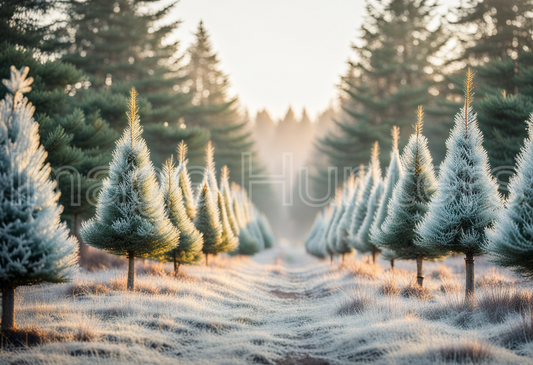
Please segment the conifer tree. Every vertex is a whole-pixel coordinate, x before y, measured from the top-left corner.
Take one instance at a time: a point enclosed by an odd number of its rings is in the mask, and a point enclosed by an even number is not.
[[[205,149],[205,154],[206,166],[204,171],[204,175],[202,184],[207,183],[213,195],[213,199],[217,199],[219,189],[217,183],[215,166],[214,155],[214,147],[210,140]]]
[[[221,221],[221,243],[217,251],[220,253],[230,251],[237,249],[239,242],[233,231],[229,222],[228,215],[225,202],[222,194],[219,190],[217,195],[218,201],[218,208],[220,213]]]
[[[376,255],[381,252],[379,247],[371,243],[369,235],[371,226],[380,204],[384,188],[383,180],[380,180],[373,188],[367,206],[367,211],[363,222],[354,240],[354,245],[358,251],[363,253],[370,252],[373,259],[373,263],[376,263]]]
[[[39,143],[38,125],[33,118],[34,108],[23,95],[31,90],[32,78],[26,78],[30,69],[24,67],[19,71],[13,65],[10,79],[3,82],[9,93],[0,103],[0,242],[2,248],[0,254],[0,289],[2,293],[2,330],[15,329],[15,290],[17,286],[33,285],[45,282],[63,282],[69,279],[77,259],[77,243],[75,238],[69,236],[66,225],[60,222],[61,207],[58,203],[59,195],[55,190],[57,185],[50,177],[51,167],[45,163],[46,155],[45,149]]]
[[[443,25],[438,23],[435,28],[429,25],[436,20],[438,4],[434,1],[422,0],[411,1],[401,0],[366,1],[366,18],[361,28],[361,37],[353,47],[356,59],[348,63],[348,70],[341,80],[340,89],[343,100],[341,104],[344,113],[335,119],[336,128],[327,133],[320,141],[320,148],[328,157],[332,165],[341,168],[348,167],[352,168],[366,161],[367,152],[376,139],[381,145],[388,140],[389,131],[393,125],[400,126],[405,133],[411,122],[411,115],[413,106],[421,103],[428,104],[433,100],[429,90],[436,84],[435,77],[440,74],[439,67],[431,61],[440,57],[436,55],[448,41]],[[383,155],[380,162],[388,164],[389,155]]]
[[[221,171],[220,190],[224,199],[225,207],[228,217],[228,221],[233,232],[237,237],[240,231],[233,207],[233,199],[229,182],[229,174],[230,172],[228,167],[224,166]]]
[[[528,132],[529,136],[526,140],[520,154],[517,159],[517,171],[510,183],[510,194],[504,210],[499,215],[493,228],[487,230],[487,241],[486,250],[492,254],[491,261],[499,265],[510,268],[518,274],[528,278],[533,277],[533,226],[533,115],[531,115],[528,124]]]
[[[320,244],[326,228],[325,221],[324,212],[319,212],[316,217],[311,229],[305,241],[305,247],[307,252],[312,255],[318,258],[322,259],[327,257],[327,253],[325,252],[324,247]]]
[[[118,256],[127,256],[129,260],[127,290],[134,290],[134,258],[139,257],[143,258],[156,257],[176,247],[179,241],[179,231],[174,227],[165,210],[164,202],[149,155],[149,151],[142,137],[142,129],[138,115],[137,92],[132,88],[127,115],[130,123],[117,143],[110,166],[109,177],[105,180],[97,201],[96,216],[82,224],[82,236],[86,243],[94,247],[101,249]]]
[[[394,168],[392,164],[398,164],[398,168],[403,170],[396,185],[392,187],[391,197],[387,204],[387,212],[384,222],[378,227],[377,224],[371,232],[371,242],[386,251],[384,256],[405,260],[416,260],[417,266],[417,284],[423,286],[423,259],[431,259],[439,257],[416,245],[417,236],[416,228],[423,218],[428,209],[428,205],[438,187],[431,156],[427,146],[428,142],[426,137],[422,135],[423,119],[424,112],[420,105],[417,111],[417,122],[415,126],[415,133],[411,135],[401,157],[401,161],[398,160],[397,151],[393,153],[390,170]]]
[[[344,257],[345,254],[353,251],[353,250],[348,241],[349,229],[354,212],[361,198],[365,180],[365,170],[364,165],[360,165],[358,176],[354,181],[353,191],[345,202],[346,205],[345,210],[337,228],[337,234],[336,251],[340,253]]]
[[[242,255],[247,255],[251,256],[260,251],[260,246],[257,238],[253,236],[249,229],[244,206],[245,203],[242,196],[240,186],[233,182],[231,186],[233,204],[232,205],[235,215],[235,219],[239,227],[239,231],[238,236],[239,244],[237,252]]]
[[[259,213],[258,211],[257,215],[258,215],[257,221],[262,235],[264,239],[265,247],[266,248],[271,248],[273,247],[275,242],[275,238],[274,233],[266,216],[264,213]]]
[[[216,255],[222,243],[222,231],[217,204],[213,198],[208,182],[204,181],[197,200],[197,213],[194,222],[197,229],[203,236],[204,242],[202,251],[205,255],[206,265],[208,264],[208,255],[211,254]]]
[[[333,201],[332,212],[333,210],[332,216],[327,229],[325,236],[326,244],[329,251],[333,254],[337,254],[335,245],[336,241],[336,236],[338,225],[342,217],[343,211],[343,205],[344,191],[343,187],[338,187],[336,191],[335,197]]]
[[[179,144],[177,149],[178,157],[177,177],[179,186],[181,190],[185,207],[188,215],[191,220],[195,218],[197,209],[196,202],[193,191],[187,167],[188,162],[187,155],[188,148],[186,143],[182,140]]]
[[[454,127],[446,144],[447,154],[439,172],[438,190],[429,205],[428,211],[417,231],[420,237],[419,245],[433,255],[444,255],[450,252],[461,253],[465,255],[466,271],[466,301],[472,301],[475,289],[474,272],[474,257],[483,254],[483,244],[485,240],[485,228],[491,227],[501,206],[501,198],[498,192],[498,187],[494,179],[490,174],[490,169],[487,154],[482,145],[482,134],[478,126],[476,115],[471,106],[473,95],[473,74],[469,68],[466,75],[465,86],[465,104],[463,109],[456,115]]]
[[[372,236],[378,233],[381,229],[381,227],[388,213],[388,205],[393,193],[394,187],[403,175],[403,169],[400,157],[398,145],[399,137],[399,127],[394,126],[391,132],[392,136],[392,143],[391,158],[384,183],[383,194],[377,211],[370,228],[370,243],[377,245],[372,239]],[[394,258],[391,258],[391,266],[394,267]]]
[[[165,261],[173,262],[174,266],[174,274],[177,275],[181,264],[192,264],[199,263],[202,258],[202,253],[203,239],[202,235],[195,227],[187,213],[184,203],[182,191],[179,185],[179,179],[180,173],[174,165],[172,156],[163,167],[161,178],[161,188],[166,208],[170,219],[175,228],[180,232],[179,245],[158,259]]]
[[[377,186],[382,179],[379,158],[379,143],[376,141],[371,151],[371,158],[368,171],[365,177],[364,187],[362,185],[362,193],[359,202],[354,210],[349,229],[348,241],[353,248],[357,248],[355,244],[355,240],[358,232],[366,216],[371,194],[374,187]],[[375,255],[372,256],[375,263]]]

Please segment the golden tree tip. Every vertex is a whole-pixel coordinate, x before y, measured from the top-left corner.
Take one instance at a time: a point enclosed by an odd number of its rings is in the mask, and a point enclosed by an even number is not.
[[[392,141],[392,146],[393,150],[397,149],[398,148],[398,144],[400,133],[400,128],[397,126],[393,126],[392,131],[391,129]]]

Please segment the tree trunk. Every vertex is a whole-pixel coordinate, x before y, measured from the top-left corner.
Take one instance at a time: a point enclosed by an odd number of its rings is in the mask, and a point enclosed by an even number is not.
[[[376,264],[376,251],[372,251],[372,263],[375,264]]]
[[[2,321],[1,326],[2,330],[7,330],[15,328],[15,311],[14,307],[15,293],[15,287],[7,288],[2,290]]]
[[[344,265],[345,257],[345,253],[343,253],[342,256],[342,262]]]
[[[466,274],[465,298],[465,299],[468,304],[473,300],[475,292],[475,285],[474,262],[474,257],[472,253],[467,253],[465,258]]]
[[[330,265],[333,265],[333,254],[330,254]]]
[[[391,268],[392,269],[394,269],[394,259],[392,259],[390,260]]]
[[[177,276],[178,275],[180,263],[177,260],[177,256],[175,252],[174,254],[174,276]]]
[[[418,254],[416,259],[417,265],[417,281],[418,285],[422,287],[423,285],[424,276],[423,275],[423,256],[422,254]]]
[[[206,262],[206,266],[208,266],[208,253],[206,253],[205,256]]]
[[[128,269],[127,290],[129,291],[133,291],[134,289],[134,281],[135,273],[134,260],[135,260],[133,251],[129,251],[128,253],[128,257],[129,263]]]

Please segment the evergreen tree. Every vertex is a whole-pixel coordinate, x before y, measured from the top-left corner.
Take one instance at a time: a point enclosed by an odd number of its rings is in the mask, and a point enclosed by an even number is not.
[[[364,185],[362,188],[362,193],[359,202],[355,208],[353,214],[348,232],[348,241],[352,247],[357,249],[355,240],[367,213],[368,205],[370,202],[370,197],[374,187],[377,186],[382,179],[379,158],[379,145],[376,140],[371,152],[371,158],[368,171],[365,177]],[[373,254],[373,262],[375,262],[375,254]]]
[[[343,214],[343,202],[344,194],[343,187],[338,187],[336,191],[335,197],[332,204],[332,216],[326,231],[325,237],[325,241],[329,252],[333,255],[337,254],[336,248],[335,246],[337,229]]]
[[[221,219],[221,244],[218,249],[218,253],[232,251],[238,248],[239,244],[238,238],[235,235],[231,226],[229,222],[227,209],[226,208],[226,204],[222,193],[218,190],[218,208],[220,213]]]
[[[533,202],[532,184],[533,178],[533,114],[528,121],[528,131],[529,137],[525,142],[517,161],[517,172],[510,181],[510,194],[504,210],[500,213],[493,227],[487,231],[487,243],[486,250],[493,255],[491,261],[499,265],[510,268],[518,274],[529,278],[533,277],[533,216],[532,212]]]
[[[134,257],[156,257],[175,248],[179,241],[179,231],[174,227],[165,210],[163,196],[160,190],[152,163],[150,162],[149,151],[142,137],[142,129],[138,115],[137,92],[132,88],[128,116],[130,125],[117,143],[110,166],[109,177],[105,180],[101,191],[98,197],[96,216],[83,224],[81,233],[85,242],[94,247],[101,249],[118,256],[127,256],[129,261],[127,290],[134,290]]]
[[[466,271],[466,298],[468,302],[473,298],[475,289],[474,272],[474,256],[483,254],[483,243],[485,239],[485,228],[491,227],[501,206],[501,198],[498,192],[498,187],[490,172],[487,154],[482,145],[482,134],[478,126],[477,120],[471,105],[473,94],[473,75],[469,68],[465,84],[465,107],[456,115],[455,125],[446,144],[447,154],[439,172],[438,190],[429,205],[428,211],[417,231],[420,237],[419,245],[433,255],[444,255],[450,252],[461,253],[465,255]]]
[[[417,236],[416,230],[417,226],[422,220],[428,209],[428,205],[437,189],[437,182],[431,156],[427,144],[427,138],[422,135],[423,119],[423,110],[420,105],[417,112],[417,121],[414,134],[410,137],[407,145],[404,149],[401,160],[398,160],[398,150],[393,148],[393,155],[389,172],[393,169],[399,169],[403,170],[396,184],[391,186],[392,193],[389,201],[381,204],[387,204],[386,216],[382,224],[373,227],[370,238],[372,243],[385,250],[384,256],[395,259],[410,260],[417,260],[417,279],[418,285],[423,286],[423,259],[431,259],[439,257],[416,244]],[[398,167],[392,167],[393,162]]]
[[[247,255],[251,256],[260,251],[260,247],[258,239],[252,235],[249,229],[244,205],[245,203],[242,195],[240,186],[235,183],[232,183],[231,188],[232,193],[233,209],[235,215],[235,219],[239,227],[239,231],[238,236],[239,244],[237,252],[242,255]]]
[[[274,233],[266,216],[264,213],[259,213],[258,211],[257,215],[258,215],[257,221],[262,235],[264,239],[265,244],[265,248],[271,248],[273,247],[275,242],[275,238]]]
[[[178,154],[178,160],[179,164],[176,171],[177,175],[178,183],[181,190],[187,214],[191,220],[194,220],[197,211],[197,207],[196,202],[191,184],[190,177],[187,168],[188,161],[187,158],[187,154],[188,148],[184,141],[181,141],[178,146],[177,152]]]
[[[351,175],[343,185],[337,203],[335,215],[332,219],[332,225],[327,237],[326,237],[328,245],[335,252],[342,255],[343,261],[345,256],[346,251],[351,252],[351,247],[348,251],[342,244],[339,251],[337,244],[339,240],[339,235],[344,235],[345,228],[340,228],[341,224],[345,225],[347,224],[343,220],[346,210],[354,192],[358,180]]]
[[[457,10],[458,20],[454,23],[460,27],[456,33],[466,46],[463,58],[474,60],[478,59],[484,61],[495,58],[516,57],[518,53],[533,51],[533,16],[531,12],[533,5],[532,0],[468,0],[463,2]]]
[[[394,126],[391,132],[392,134],[392,143],[391,158],[384,183],[383,192],[379,206],[370,228],[370,244],[377,246],[376,242],[373,241],[373,237],[381,231],[382,225],[388,214],[388,210],[389,202],[392,196],[394,188],[403,175],[403,169],[398,148],[399,134],[399,127]],[[391,266],[394,267],[394,258],[391,258]]]
[[[359,252],[364,253],[369,252],[372,254],[373,262],[376,263],[376,255],[381,252],[379,247],[371,243],[369,235],[371,226],[374,220],[375,215],[379,207],[383,193],[384,187],[383,181],[379,180],[376,186],[373,187],[370,196],[365,217],[357,234],[354,240],[354,245]]]
[[[323,260],[327,255],[320,243],[326,228],[325,223],[324,212],[319,212],[316,217],[311,229],[305,241],[305,247],[307,252],[312,255]]]
[[[255,144],[249,122],[240,115],[237,109],[237,99],[228,97],[229,82],[227,76],[220,70],[218,56],[213,50],[207,33],[201,21],[196,32],[194,42],[187,51],[188,63],[184,68],[187,73],[186,85],[191,95],[191,103],[193,107],[185,119],[186,126],[201,127],[210,130],[212,143],[217,152],[215,162],[220,166],[227,165],[232,172],[232,181],[241,181],[244,176],[246,183],[249,176],[253,173],[259,173],[260,166],[255,148]],[[250,172],[247,163],[244,171],[242,171],[243,165],[241,161],[242,153],[251,153],[254,164]]]
[[[211,254],[215,255],[219,253],[219,248],[223,242],[222,231],[217,204],[213,198],[213,194],[207,181],[204,181],[197,200],[197,213],[194,222],[197,229],[203,236],[204,242],[202,251],[205,255],[206,265],[208,264],[208,255]]]
[[[239,235],[240,231],[233,207],[233,199],[229,182],[229,170],[227,166],[224,166],[221,171],[220,190],[223,197],[228,218],[228,222],[234,234],[237,236]]]
[[[207,145],[205,150],[205,154],[206,166],[204,170],[204,175],[203,179],[202,184],[207,183],[213,195],[213,199],[217,199],[219,189],[217,183],[215,166],[214,157],[214,148],[210,140]]]
[[[349,63],[348,71],[341,81],[340,88],[345,98],[341,104],[344,112],[335,122],[337,129],[330,132],[320,140],[320,148],[329,158],[332,165],[340,168],[357,166],[364,161],[373,141],[377,141],[382,144],[388,139],[388,132],[394,124],[404,128],[410,124],[412,109],[419,104],[428,104],[433,99],[429,91],[435,84],[434,79],[439,72],[437,66],[430,62],[448,41],[441,24],[434,31],[430,25],[435,19],[437,3],[426,0],[409,1],[403,0],[389,0],[384,2],[367,2],[366,10],[367,18],[363,24],[360,42],[353,46],[357,61]],[[389,156],[382,156],[382,163],[388,163]]]
[[[173,262],[174,266],[174,274],[177,275],[180,264],[192,264],[199,263],[202,258],[202,252],[203,240],[202,235],[195,227],[187,213],[184,203],[182,191],[179,185],[179,181],[180,173],[174,165],[172,156],[163,167],[161,178],[161,188],[164,199],[165,206],[168,211],[169,218],[174,226],[180,233],[178,246],[158,259]]]
[[[57,61],[40,62],[31,51],[23,50],[3,42],[0,46],[0,77],[8,77],[9,64],[29,66],[34,80],[33,90],[27,96],[36,108],[36,119],[39,124],[39,131],[41,143],[47,152],[46,162],[52,166],[52,177],[56,179],[61,193],[60,202],[64,207],[62,218],[70,222],[75,236],[79,238],[77,232],[79,217],[86,218],[93,214],[94,208],[87,195],[88,191],[94,191],[100,180],[100,176],[94,176],[95,169],[109,162],[110,152],[117,135],[99,115],[98,110],[88,116],[78,109],[71,110],[69,103],[69,95],[63,91],[72,85],[83,87],[83,74],[73,66]],[[7,89],[0,85],[0,96],[4,96]]]
[[[353,250],[348,241],[349,228],[351,224],[351,220],[353,216],[355,209],[359,203],[364,189],[365,177],[365,172],[364,165],[361,165],[359,169],[359,176],[354,181],[353,192],[349,196],[345,202],[346,206],[340,222],[337,228],[337,234],[336,251],[343,255],[352,252]]]
[[[2,330],[15,329],[15,290],[17,286],[33,285],[45,282],[62,282],[68,280],[77,257],[77,242],[73,237],[69,237],[66,225],[60,222],[61,206],[58,205],[59,193],[55,192],[56,184],[50,177],[51,166],[45,164],[46,154],[45,149],[39,144],[38,125],[33,118],[34,108],[23,94],[31,90],[32,78],[26,78],[29,70],[26,66],[19,71],[12,66],[10,80],[3,81],[9,93],[0,103],[0,244],[2,248],[0,255],[0,287],[2,294]]]
[[[127,94],[130,87],[135,87],[144,98],[139,98],[140,114],[146,124],[145,138],[150,149],[156,165],[160,166],[172,151],[172,147],[182,140],[186,141],[192,153],[191,158],[195,165],[209,137],[208,130],[197,128],[190,128],[182,121],[191,109],[191,96],[186,87],[186,73],[177,54],[179,45],[178,41],[168,42],[168,36],[177,29],[180,20],[166,21],[177,2],[155,8],[161,4],[161,0],[150,0],[150,10],[146,10],[146,0],[120,0],[116,1],[98,0],[81,1],[75,0],[66,0],[66,7],[68,16],[65,27],[60,29],[48,44],[51,49],[62,54],[62,60],[76,66],[88,75],[90,86],[87,90],[81,89],[77,91],[72,104],[82,109],[85,113],[91,113],[96,109],[100,110],[103,117],[117,130],[123,129],[127,123],[122,112],[127,104]]]

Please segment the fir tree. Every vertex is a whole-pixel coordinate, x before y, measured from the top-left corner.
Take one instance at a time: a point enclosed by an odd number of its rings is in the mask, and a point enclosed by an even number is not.
[[[214,155],[214,148],[210,140],[207,145],[205,150],[205,154],[206,166],[204,170],[204,175],[202,184],[207,183],[213,195],[213,199],[217,199],[219,189],[217,183],[215,166]]]
[[[242,255],[247,255],[251,256],[260,251],[259,243],[257,238],[255,238],[249,230],[248,223],[244,207],[245,201],[244,203],[242,195],[240,192],[240,187],[236,183],[232,183],[231,188],[232,193],[233,209],[235,215],[235,219],[239,227],[239,231],[238,236],[239,244],[237,252]]]
[[[382,224],[373,227],[370,238],[372,243],[385,250],[384,256],[395,259],[410,260],[416,259],[417,265],[417,284],[423,286],[423,259],[439,257],[416,245],[417,236],[416,228],[423,218],[428,209],[428,204],[438,187],[431,156],[427,144],[427,138],[422,135],[423,119],[423,110],[420,105],[417,112],[417,121],[414,134],[410,137],[407,145],[404,149],[401,160],[398,160],[398,150],[393,148],[393,155],[389,172],[395,169],[400,169],[401,173],[398,182],[394,185],[389,185],[392,191],[390,201],[380,203],[387,205],[385,218]],[[398,167],[393,167],[393,162]]]
[[[221,219],[221,243],[217,250],[217,253],[225,252],[230,251],[237,249],[239,242],[233,231],[229,222],[228,215],[224,198],[221,192],[218,190],[218,208],[220,213]]]
[[[229,170],[227,166],[224,166],[221,171],[220,190],[222,194],[224,201],[230,227],[235,235],[238,236],[240,231],[238,223],[235,214],[232,203],[233,199],[229,182]]]
[[[383,181],[381,179],[373,188],[367,206],[367,211],[363,222],[354,240],[354,245],[359,252],[364,253],[369,252],[372,254],[373,262],[376,263],[376,255],[381,252],[379,247],[371,243],[369,235],[371,226],[380,204],[383,193],[384,187]]]
[[[417,229],[420,239],[418,244],[432,255],[444,255],[450,252],[461,253],[465,255],[466,271],[466,298],[469,302],[473,298],[475,289],[474,272],[474,256],[483,254],[483,243],[485,239],[485,228],[491,227],[501,206],[501,198],[498,192],[498,187],[490,172],[487,154],[482,145],[482,134],[478,126],[477,120],[471,105],[473,94],[473,75],[469,68],[465,83],[465,104],[463,109],[456,115],[454,127],[447,142],[447,154],[440,171],[437,192],[429,205],[428,211],[422,222]]]
[[[174,165],[172,156],[163,167],[161,178],[161,188],[166,208],[171,222],[180,233],[179,238],[179,245],[158,259],[173,262],[174,266],[174,274],[177,275],[180,264],[192,264],[199,263],[202,258],[202,252],[203,240],[202,235],[195,227],[187,213],[184,203],[182,191],[179,185],[179,179],[180,173]]]
[[[325,236],[325,240],[328,250],[332,256],[337,254],[335,245],[336,241],[338,224],[339,224],[344,210],[343,207],[343,202],[344,194],[343,187],[338,187],[336,191],[335,197],[333,201],[332,209],[333,213],[326,232]]]
[[[130,125],[117,143],[110,166],[109,177],[105,180],[101,191],[98,197],[96,216],[83,224],[81,233],[85,241],[90,245],[118,256],[127,256],[129,261],[127,290],[134,290],[134,257],[156,257],[175,248],[179,240],[179,232],[173,225],[165,211],[163,197],[159,188],[154,169],[149,156],[149,151],[142,137],[142,129],[138,115],[137,92],[132,88],[128,116]]]
[[[177,177],[179,186],[181,190],[187,214],[191,220],[194,220],[197,210],[196,202],[193,191],[187,167],[188,162],[187,158],[187,154],[188,148],[184,141],[181,141],[178,146],[177,150],[178,156],[178,160],[179,164],[177,168]]]
[[[388,213],[388,205],[393,193],[393,191],[397,183],[403,175],[403,169],[400,157],[398,145],[399,137],[399,127],[394,126],[391,132],[392,134],[392,143],[391,158],[384,183],[383,194],[377,211],[370,228],[370,243],[376,246],[371,237],[381,231],[381,227]],[[394,266],[394,260],[392,257],[391,262],[391,266]]]
[[[342,217],[337,228],[337,234],[336,251],[343,255],[352,252],[353,250],[348,241],[349,229],[354,212],[361,198],[364,187],[365,179],[365,172],[364,165],[361,165],[359,169],[359,176],[354,181],[354,185],[353,190],[345,202],[346,206]]]
[[[305,247],[307,252],[312,255],[321,259],[325,258],[327,256],[325,252],[320,245],[320,241],[323,236],[325,230],[324,213],[322,212],[318,212],[316,217],[311,229],[305,241]]]
[[[444,27],[439,23],[435,30],[430,23],[435,21],[437,4],[433,1],[421,0],[414,1],[396,0],[389,0],[381,2],[367,1],[366,9],[367,17],[361,28],[362,35],[357,43],[353,47],[357,61],[349,62],[348,69],[340,84],[343,112],[335,121],[337,128],[331,131],[320,140],[319,147],[328,157],[332,166],[353,168],[366,160],[367,151],[371,148],[372,142],[377,140],[381,145],[388,140],[389,131],[394,124],[406,131],[411,122],[411,114],[413,107],[421,103],[428,104],[433,100],[429,91],[435,84],[435,77],[440,73],[438,68],[432,61],[449,39],[445,34]],[[384,155],[381,162],[388,164],[389,155]]]
[[[354,210],[349,229],[348,241],[352,247],[357,249],[355,240],[367,213],[368,205],[370,202],[370,197],[374,187],[377,186],[382,179],[379,158],[379,146],[376,140],[371,152],[371,158],[369,166],[369,170],[366,175],[364,185],[362,188],[362,193],[359,202]],[[375,254],[373,254],[373,262],[375,262]]]
[[[213,198],[213,194],[207,181],[204,181],[197,200],[197,213],[194,222],[197,229],[203,236],[204,242],[202,251],[205,255],[206,261],[206,266],[208,263],[208,255],[211,254],[216,255],[222,243],[222,231],[217,204]]]
[[[69,237],[66,225],[60,222],[61,206],[58,205],[59,193],[55,192],[56,184],[50,177],[51,167],[45,163],[46,155],[45,149],[39,143],[38,125],[33,118],[34,108],[23,95],[31,90],[32,78],[26,78],[29,70],[26,66],[19,71],[12,66],[10,80],[3,81],[9,93],[0,103],[0,245],[2,249],[0,253],[0,288],[2,292],[2,330],[15,329],[15,290],[17,286],[33,285],[45,282],[64,282],[70,278],[77,256],[77,242],[73,237]]]
[[[533,277],[533,216],[532,212],[533,202],[533,129],[533,114],[528,121],[528,132],[529,136],[526,140],[520,154],[517,159],[517,172],[510,181],[510,194],[504,210],[499,215],[493,227],[487,231],[487,241],[486,250],[492,254],[491,261],[499,265],[510,268],[518,274],[528,278]]]
[[[258,216],[257,221],[262,235],[264,239],[265,244],[265,248],[271,248],[273,247],[275,242],[275,238],[274,233],[266,216],[264,213],[259,213],[258,211]]]

